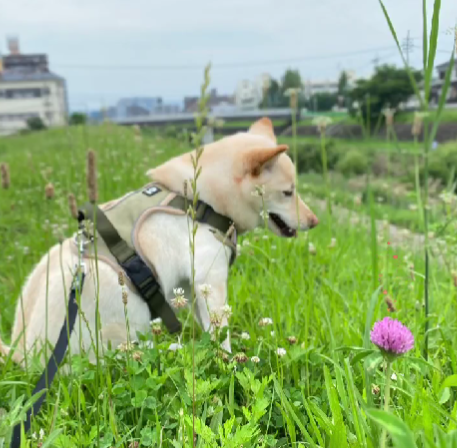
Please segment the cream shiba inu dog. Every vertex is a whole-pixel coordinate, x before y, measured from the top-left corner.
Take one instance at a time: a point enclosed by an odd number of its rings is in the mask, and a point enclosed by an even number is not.
[[[230,136],[205,146],[200,162],[202,170],[197,183],[200,199],[211,206],[218,214],[231,218],[238,233],[244,233],[264,225],[264,208],[269,212],[268,226],[271,231],[282,237],[295,237],[297,230],[309,230],[318,224],[318,219],[303,201],[297,196],[294,165],[286,152],[288,147],[277,143],[272,124],[268,117],[253,123],[248,132]],[[16,345],[12,358],[19,363],[32,348],[40,348],[46,339],[54,346],[64,322],[69,291],[76,259],[72,238],[50,249],[37,265],[25,284],[17,307],[11,339]],[[113,348],[129,339],[135,341],[137,332],[147,333],[150,323],[150,314],[147,304],[134,289],[128,290],[127,308],[130,332],[128,336],[117,271],[109,264],[98,260],[98,281],[94,268],[88,271],[84,285],[77,319],[70,341],[71,354],[79,354],[81,346],[88,351],[95,334],[96,297],[98,296],[100,320],[100,338],[105,345],[109,340]],[[180,287],[184,289],[186,297],[190,296],[191,265],[189,235],[189,219],[185,214],[153,213],[144,222],[138,232],[137,239],[144,260],[155,267],[157,277],[167,302],[172,303],[175,288]],[[205,224],[199,224],[195,245],[196,318],[203,329],[211,331],[210,313],[221,311],[227,303],[227,284],[231,249],[216,239]],[[146,173],[155,181],[177,194],[184,195],[184,182],[194,176],[190,152],[172,159]],[[211,284],[211,292],[207,298],[199,285]],[[0,354],[6,355],[12,350],[0,341]],[[228,338],[222,345],[230,352],[230,342]],[[262,198],[253,193],[260,187],[263,192]],[[227,326],[227,318],[222,316],[222,326]]]

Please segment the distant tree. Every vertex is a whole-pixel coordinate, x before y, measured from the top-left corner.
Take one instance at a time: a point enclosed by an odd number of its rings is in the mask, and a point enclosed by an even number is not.
[[[87,118],[86,114],[77,112],[73,112],[75,113],[72,113],[69,120],[69,124],[72,125],[82,125],[86,124],[87,120]]]
[[[302,83],[301,76],[298,70],[294,70],[288,69],[283,76],[281,82],[281,91],[283,94],[290,88],[300,88],[302,87]]]
[[[265,108],[272,108],[279,107],[281,102],[281,98],[280,85],[278,81],[272,78],[270,81],[269,87],[266,93],[266,101],[261,101],[260,107]]]
[[[346,71],[342,71],[339,78],[338,85],[338,95],[345,96],[347,95],[348,91],[348,77]]]
[[[46,129],[46,126],[40,116],[37,117],[32,117],[28,119],[27,120],[27,126],[29,130],[33,131],[37,131],[41,130]]]
[[[338,98],[338,94],[334,93],[326,92],[322,92],[313,95],[310,99],[308,105],[309,109],[317,112],[321,112],[330,111],[337,104]]]
[[[350,92],[351,100],[359,103],[365,123],[368,119],[368,109],[367,104],[369,104],[370,118],[370,125],[375,126],[379,119],[383,109],[387,107],[396,108],[400,103],[404,102],[413,95],[414,91],[409,79],[406,69],[400,69],[390,65],[384,65],[377,68],[375,72],[371,78],[367,80],[359,80],[355,88]],[[418,83],[422,80],[422,74],[418,71],[413,71],[413,75]],[[355,110],[351,112],[355,113]]]
[[[300,73],[298,70],[287,69],[281,80],[281,85],[280,89],[281,93],[280,106],[285,107],[289,106],[290,102],[290,98],[284,95],[286,91],[291,88],[297,88],[302,89],[303,85]],[[305,101],[302,95],[299,95],[298,106],[300,108],[305,107]]]

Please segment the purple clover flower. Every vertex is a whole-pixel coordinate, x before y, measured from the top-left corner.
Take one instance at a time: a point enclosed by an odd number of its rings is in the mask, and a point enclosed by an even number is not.
[[[376,322],[370,335],[371,341],[379,348],[388,355],[398,356],[404,354],[412,349],[414,345],[414,337],[410,330],[399,321],[386,316],[383,320]]]

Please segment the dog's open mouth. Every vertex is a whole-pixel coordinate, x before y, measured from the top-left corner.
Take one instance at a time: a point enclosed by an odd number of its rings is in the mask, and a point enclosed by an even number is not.
[[[273,213],[269,213],[270,220],[271,220],[280,231],[281,235],[285,237],[295,237],[297,233],[295,229],[290,228],[278,215]]]

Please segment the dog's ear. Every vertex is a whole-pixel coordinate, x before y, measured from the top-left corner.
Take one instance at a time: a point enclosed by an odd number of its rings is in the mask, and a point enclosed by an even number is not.
[[[280,155],[288,150],[288,146],[283,144],[277,146],[273,148],[269,148],[255,149],[250,151],[247,156],[247,165],[248,169],[252,176],[258,177],[263,169],[270,166],[275,163]]]
[[[248,132],[252,134],[261,135],[267,137],[275,143],[277,143],[276,137],[274,133],[274,128],[271,120],[267,117],[263,117],[252,124]]]

